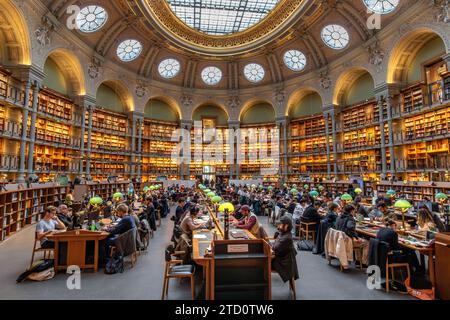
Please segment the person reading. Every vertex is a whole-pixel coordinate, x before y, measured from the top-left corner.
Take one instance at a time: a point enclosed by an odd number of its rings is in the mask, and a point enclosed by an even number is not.
[[[37,223],[36,228],[36,234],[37,238],[40,242],[42,248],[48,249],[50,248],[54,248],[54,242],[46,237],[58,231],[62,231],[66,230],[64,223],[58,218],[57,213],[57,208],[53,206],[49,206],[45,211],[43,218]]]
[[[250,207],[247,205],[243,205],[240,211],[243,216],[243,218],[237,222],[233,223],[234,227],[241,229],[245,229],[251,232],[255,237],[259,237],[259,223],[256,215],[255,214],[250,212]]]

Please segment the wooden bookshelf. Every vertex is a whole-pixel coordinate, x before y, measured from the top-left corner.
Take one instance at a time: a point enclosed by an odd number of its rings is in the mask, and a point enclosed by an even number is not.
[[[177,145],[178,141],[171,142],[173,133],[179,128],[178,124],[161,122],[146,120],[144,124],[143,136],[142,149],[143,154],[155,156],[159,156],[163,155],[170,158],[172,152]]]
[[[374,114],[379,112],[375,102],[371,101],[366,103],[356,105],[345,108],[343,112],[341,113],[341,117],[342,129],[346,130],[368,125],[373,123],[375,119],[379,119],[379,114]]]
[[[66,121],[71,121],[73,117],[73,111],[74,105],[72,101],[65,97],[47,88],[39,91],[38,111],[43,113],[48,114]]]
[[[53,121],[39,118],[36,123],[36,139],[53,143],[69,144],[71,141],[71,131],[69,126],[65,124],[58,122]]]
[[[355,152],[347,152],[342,154],[342,159],[337,161],[338,167],[338,171],[342,173],[366,173],[377,172],[381,171],[382,168],[381,151],[378,149],[374,150],[371,150]]]
[[[429,137],[433,137],[439,135],[447,135],[450,131],[450,107],[449,107],[407,118],[404,121],[404,138],[406,141],[425,138]]]
[[[102,107],[97,107],[93,114],[93,119],[92,123],[93,125],[93,129],[108,130],[116,132],[118,134],[126,134],[128,125],[128,120],[127,116],[109,111],[101,108]],[[88,112],[86,112],[86,123],[88,123]]]
[[[54,205],[57,200],[64,200],[67,192],[67,187],[57,186],[50,187],[44,187],[3,192],[0,193],[0,225],[1,229],[0,238],[1,242],[11,235],[25,227],[25,226],[36,222],[40,220],[40,213],[44,211],[47,206]]]
[[[405,166],[403,169],[410,170],[447,170],[450,168],[449,139],[442,139],[440,140],[406,145],[405,148],[406,157]]]
[[[432,182],[406,182],[408,183],[400,182],[391,182],[383,181],[378,183],[376,187],[378,194],[385,194],[389,189],[395,190],[397,195],[403,195],[407,199],[415,202],[422,201],[425,196],[431,199],[431,201],[436,201],[435,196],[436,194],[441,192],[446,194],[450,194],[450,183],[446,182],[434,182],[432,186]],[[418,203],[414,203],[415,205]]]
[[[310,117],[293,120],[290,125],[290,135],[294,138],[299,137],[303,137],[301,138],[319,135],[325,135],[326,131],[325,130],[325,120],[322,114]],[[330,133],[331,131],[331,125],[330,127]]]
[[[128,145],[126,137],[106,133],[93,131],[91,134],[91,149],[100,151],[121,152],[128,152]],[[89,134],[85,133],[85,143],[87,147],[87,140]]]
[[[71,171],[70,162],[71,158],[68,155],[69,151],[65,149],[48,146],[40,145],[35,145],[34,162],[34,171],[39,174],[40,173],[48,173],[52,172],[59,173],[65,173]]]
[[[409,87],[401,91],[402,109],[404,113],[408,113],[420,110],[426,105],[425,96],[426,88],[423,83],[419,83]]]
[[[94,182],[90,182],[86,184],[75,185],[74,190],[74,195],[75,201],[79,202],[84,200],[85,196],[89,195],[90,196],[99,196],[105,201],[111,198],[114,193],[119,192],[126,194],[131,181],[125,180],[121,180],[113,183],[109,183],[105,181]]]
[[[450,73],[448,73],[444,76],[443,81],[443,85],[444,83],[443,90],[443,94],[444,100],[450,100]]]
[[[372,127],[360,129],[353,131],[348,131],[343,133],[343,143],[342,141],[343,150],[355,149],[373,147],[378,147],[381,143],[381,134],[379,126]],[[388,125],[386,123],[384,127],[385,133],[385,142],[388,143],[389,131]]]
[[[6,110],[5,106],[1,105],[0,106],[0,134],[4,132],[6,129]]]
[[[8,95],[8,83],[9,73],[5,72],[4,70],[0,69],[0,97],[6,98]]]
[[[95,153],[95,152],[91,154],[90,169],[91,173],[97,178],[102,177],[108,178],[106,177],[113,174],[127,174],[128,167],[129,163],[129,157],[124,155],[118,154],[111,154]],[[86,170],[86,166],[84,169]]]

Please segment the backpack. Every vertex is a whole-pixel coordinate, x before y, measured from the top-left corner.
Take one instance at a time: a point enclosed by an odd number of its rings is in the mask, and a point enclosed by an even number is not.
[[[25,279],[29,279],[34,280],[28,277],[33,274],[32,278],[38,279],[44,279],[43,280],[37,280],[35,281],[39,281],[48,280],[42,278],[46,278],[50,276],[49,274],[48,274],[49,270],[53,270],[54,264],[54,263],[53,259],[47,259],[45,260],[41,260],[35,263],[32,267],[32,268],[26,271],[19,276],[16,280],[17,283],[19,283],[25,280]],[[44,277],[44,270],[47,274],[48,275]],[[39,276],[38,273],[43,273]],[[53,278],[54,274],[53,276],[50,278]]]
[[[104,269],[105,274],[110,274],[123,273],[124,269],[124,259],[122,254],[121,254],[116,253],[113,257],[108,258],[107,262],[105,266],[105,271]]]
[[[313,241],[308,239],[309,240],[307,240],[304,239],[297,242],[297,249],[300,251],[312,251],[314,246],[314,245]]]
[[[54,278],[55,274],[54,268],[52,267],[40,272],[35,272],[30,274],[27,279],[29,279],[35,281],[45,281]]]

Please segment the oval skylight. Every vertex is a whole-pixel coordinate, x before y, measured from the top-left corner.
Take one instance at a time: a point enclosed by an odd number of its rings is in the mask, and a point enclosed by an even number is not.
[[[306,65],[307,59],[306,61],[306,57],[301,51],[297,50],[288,50],[284,55],[283,59],[286,66],[290,69],[294,71],[300,71],[304,69]]]
[[[264,78],[265,74],[264,68],[260,65],[255,63],[251,63],[251,64],[246,65],[244,69],[244,74],[247,80],[251,82],[255,83],[259,82]]]
[[[87,33],[95,32],[104,26],[107,20],[108,16],[107,12],[103,7],[95,5],[91,5],[85,7],[81,9],[77,16],[76,21],[77,26],[80,31]]]
[[[158,69],[159,74],[164,78],[170,79],[171,78],[175,77],[180,71],[181,67],[179,62],[175,59],[170,58],[164,60],[159,64]]]
[[[201,32],[212,35],[226,35],[242,31],[258,23],[268,15],[281,0],[195,0],[167,0],[173,12],[185,23],[189,26]]]
[[[382,14],[387,14],[393,12],[399,4],[399,0],[363,0],[364,3],[367,8],[371,11],[375,13]]]
[[[321,35],[322,39],[327,46],[334,49],[342,49],[344,48],[348,45],[349,41],[349,35],[346,29],[343,27],[339,25],[334,24],[332,25],[327,25],[327,26],[323,28]]]
[[[219,83],[222,78],[222,72],[219,68],[211,66],[203,69],[201,76],[202,80],[208,85],[215,85]]]
[[[123,61],[127,62],[131,61],[135,59],[139,56],[142,51],[142,45],[139,41],[132,39],[128,39],[119,44],[118,48],[117,49],[117,56]]]

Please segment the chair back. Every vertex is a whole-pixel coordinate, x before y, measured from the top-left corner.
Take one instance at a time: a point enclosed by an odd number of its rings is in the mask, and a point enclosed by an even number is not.
[[[118,236],[116,240],[115,241],[116,250],[120,253],[125,257],[132,254],[136,252],[136,240],[137,228],[133,227],[135,228],[133,228]]]
[[[371,238],[369,244],[369,265],[376,265],[380,268],[381,274],[385,274],[386,270],[386,262],[388,258],[389,248],[389,244],[385,242],[375,238]]]

